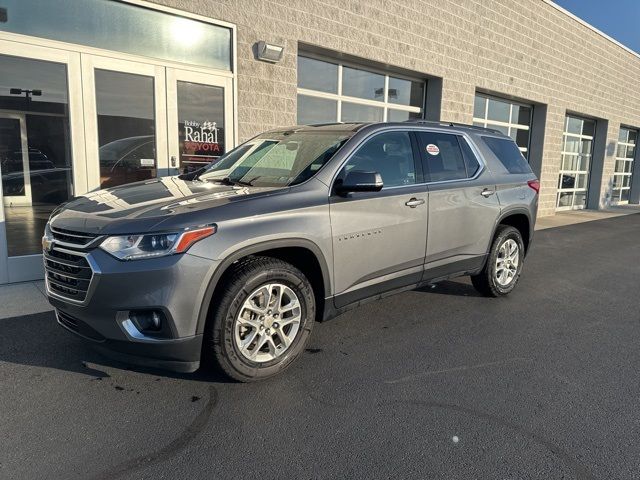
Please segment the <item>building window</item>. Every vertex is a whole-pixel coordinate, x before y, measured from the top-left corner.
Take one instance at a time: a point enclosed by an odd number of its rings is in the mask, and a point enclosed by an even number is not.
[[[506,135],[511,136],[518,146],[524,157],[528,159],[529,141],[533,106],[494,97],[478,93],[476,93],[474,104],[474,114],[473,123],[478,126],[494,129],[500,131]]]
[[[392,121],[397,122],[423,118],[423,109],[425,93],[425,82],[421,80],[405,78],[355,66],[303,56],[298,56],[298,67],[297,124],[311,124],[337,122],[369,122]]]
[[[557,210],[568,210],[585,208],[588,190],[588,184],[596,122],[592,120],[571,115],[567,115],[565,121],[565,130],[563,136],[563,147],[559,177],[557,201]]]
[[[615,164],[615,168],[612,195],[612,203],[617,204],[623,204],[628,203],[630,190],[633,164],[638,137],[638,131],[632,129],[621,127],[619,132],[619,136]]]
[[[232,70],[232,30],[221,26],[118,1],[51,0],[2,0],[2,6],[7,12],[7,21],[0,23],[0,30],[92,47],[163,59],[170,61],[210,67],[222,70]]]

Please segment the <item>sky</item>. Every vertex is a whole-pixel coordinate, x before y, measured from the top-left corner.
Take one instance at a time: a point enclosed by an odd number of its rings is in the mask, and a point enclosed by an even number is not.
[[[640,53],[640,0],[554,0],[554,2],[608,35],[634,51]]]

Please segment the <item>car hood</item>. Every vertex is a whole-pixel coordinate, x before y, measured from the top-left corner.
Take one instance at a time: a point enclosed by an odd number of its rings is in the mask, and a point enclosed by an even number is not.
[[[145,232],[153,229],[178,228],[182,227],[179,217],[193,218],[193,214],[205,210],[256,197],[268,195],[285,190],[281,187],[251,187],[223,185],[211,182],[193,181],[186,181],[176,177],[164,177],[157,179],[101,190],[94,191],[73,199],[55,211],[50,221],[52,227],[94,234],[111,234]]]

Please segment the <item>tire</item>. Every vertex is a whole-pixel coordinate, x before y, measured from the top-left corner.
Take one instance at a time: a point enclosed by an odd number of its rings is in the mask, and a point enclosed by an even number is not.
[[[278,374],[287,368],[304,350],[315,322],[316,304],[312,286],[303,273],[291,264],[271,257],[249,257],[234,265],[225,277],[222,290],[214,299],[216,307],[206,326],[205,332],[204,355],[212,357],[219,368],[231,378],[241,382],[249,382],[268,378]],[[299,323],[294,319],[299,313]]]
[[[483,269],[479,274],[470,276],[472,283],[476,290],[483,295],[490,297],[498,297],[508,295],[515,287],[521,274],[524,258],[524,246],[521,234],[517,229],[511,226],[503,225],[499,225],[497,230],[485,265]],[[517,263],[514,267],[513,260],[508,266],[503,269],[499,269],[497,262],[502,257],[509,247],[515,244],[517,247]],[[500,249],[504,246],[504,250]]]

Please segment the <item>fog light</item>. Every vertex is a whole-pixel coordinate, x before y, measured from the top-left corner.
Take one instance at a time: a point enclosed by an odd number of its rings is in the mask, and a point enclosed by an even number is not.
[[[139,331],[143,332],[146,331],[159,331],[162,327],[163,316],[162,312],[151,310],[146,310],[144,311],[134,311],[130,312],[130,320],[135,324]]]

